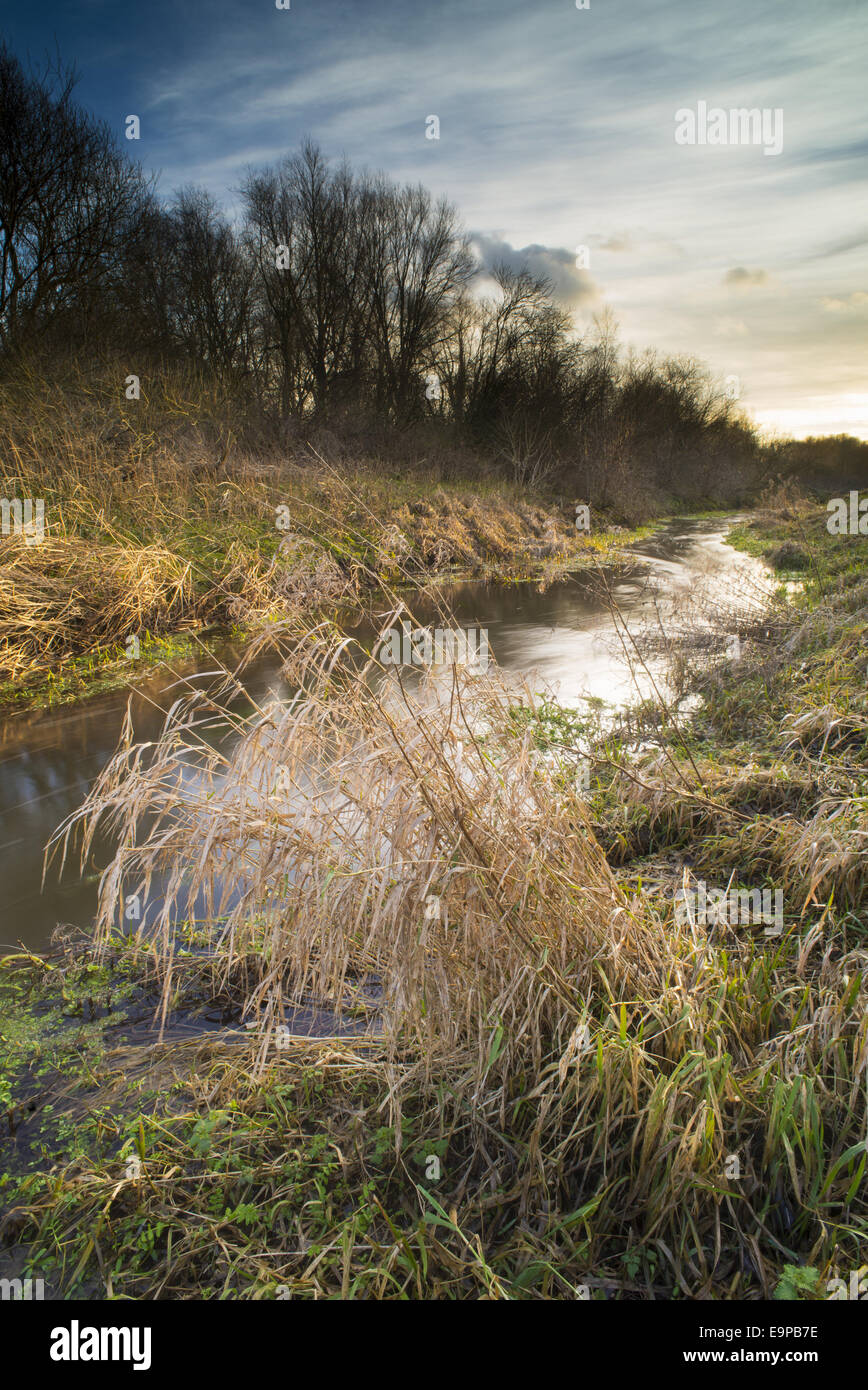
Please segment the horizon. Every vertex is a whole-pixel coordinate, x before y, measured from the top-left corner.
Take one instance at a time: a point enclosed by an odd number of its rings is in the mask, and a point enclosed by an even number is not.
[[[674,0],[649,10],[634,0],[548,3],[545,7],[444,5],[409,13],[383,0],[361,15],[342,0],[278,10],[272,0],[257,12],[230,0],[186,13],[159,0],[147,15],[110,8],[105,0],[79,0],[4,17],[3,35],[17,56],[38,62],[55,47],[80,76],[75,99],[109,123],[123,148],[158,178],[161,198],[190,183],[206,187],[231,215],[238,211],[238,189],[249,168],[275,163],[309,136],[329,158],[424,186],[453,202],[485,268],[499,259],[548,276],[581,333],[606,309],[615,314],[624,348],[700,358],[720,379],[736,379],[740,403],[765,437],[848,434],[868,440],[868,390],[865,386],[868,220],[854,193],[868,141],[852,134],[865,103],[854,2],[837,0],[827,8],[737,2],[722,14],[690,13]],[[752,110],[761,118],[748,143],[731,140],[741,121]],[[125,120],[133,113],[141,120],[140,140],[124,140]]]

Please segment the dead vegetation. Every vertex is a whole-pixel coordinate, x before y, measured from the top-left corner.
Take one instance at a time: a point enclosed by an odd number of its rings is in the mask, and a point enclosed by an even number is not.
[[[130,635],[159,635],[228,623],[255,627],[265,621],[325,609],[386,583],[427,581],[434,575],[518,575],[582,566],[600,554],[618,554],[617,542],[601,520],[591,540],[576,531],[569,510],[528,500],[517,488],[478,483],[440,485],[422,456],[398,474],[375,456],[335,465],[302,437],[285,450],[247,415],[241,441],[232,430],[236,400],[196,373],[161,370],[155,380],[144,380],[141,399],[127,401],[117,368],[78,373],[67,364],[56,383],[25,368],[0,384],[0,496],[45,502],[45,538],[40,542],[15,535],[0,537],[0,681],[17,702],[81,658],[117,662]]]
[[[35,672],[60,665],[67,656],[83,654],[147,630],[159,632],[191,615],[193,588],[190,565],[158,544],[138,546],[110,543],[97,548],[85,539],[48,537],[40,544],[28,544],[23,537],[12,535],[0,543],[0,673],[14,682],[24,681]]]

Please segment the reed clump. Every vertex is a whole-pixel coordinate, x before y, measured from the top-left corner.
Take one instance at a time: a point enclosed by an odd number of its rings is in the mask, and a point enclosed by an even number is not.
[[[637,967],[625,945],[635,927],[593,835],[578,785],[534,755],[530,740],[512,737],[509,713],[515,695],[498,675],[432,672],[413,693],[325,624],[306,637],[294,632],[286,673],[298,695],[232,719],[236,740],[230,757],[205,736],[220,714],[209,698],[178,704],[152,757],[126,745],[104,772],[80,816],[86,857],[98,826],[106,821],[123,846],[102,880],[98,940],[109,942],[121,902],[134,890],[146,899],[159,879],[162,906],[156,928],[168,974],[180,897],[207,902],[216,961],[224,970],[240,958],[258,963],[244,1006],[273,1029],[288,1008],[316,999],[339,1013],[349,1004],[364,1006],[394,1055],[409,1048],[431,1069],[442,1056],[477,1089],[570,1040],[581,999],[597,993],[604,964],[626,981]],[[134,833],[144,815],[152,829],[143,842]]]

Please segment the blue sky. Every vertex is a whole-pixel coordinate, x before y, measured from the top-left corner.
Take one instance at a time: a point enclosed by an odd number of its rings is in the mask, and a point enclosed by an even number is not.
[[[80,72],[79,98],[123,132],[126,114],[140,115],[142,139],[129,147],[149,170],[158,170],[163,194],[186,182],[204,183],[232,210],[247,167],[274,161],[311,134],[327,152],[449,195],[486,256],[523,259],[552,275],[580,327],[608,304],[629,344],[701,356],[722,376],[738,376],[744,405],[764,427],[798,434],[847,431],[868,439],[868,200],[866,196],[868,12],[863,0],[594,0],[582,11],[570,0],[449,0],[412,4],[403,0],[291,0],[291,10],[278,12],[272,0],[205,0],[119,5],[116,0],[2,0],[0,30],[16,52],[39,58],[55,43]],[[781,110],[784,148],[768,156],[758,144],[677,145],[675,112],[709,107]],[[426,116],[439,116],[440,140],[425,139]],[[588,270],[574,267],[578,246],[589,247]]]

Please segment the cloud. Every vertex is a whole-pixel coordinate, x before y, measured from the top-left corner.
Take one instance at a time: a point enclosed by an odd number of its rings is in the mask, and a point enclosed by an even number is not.
[[[807,262],[818,260],[826,260],[832,257],[848,254],[855,250],[862,250],[868,247],[868,229],[863,229],[820,248],[803,258]]]
[[[868,305],[868,294],[864,291],[855,291],[844,297],[823,297],[820,302],[824,310],[835,313],[860,311]]]
[[[748,325],[742,320],[729,317],[725,317],[715,320],[714,332],[717,336],[727,338],[745,337],[749,335]]]
[[[564,306],[575,309],[596,304],[601,299],[599,290],[588,270],[577,267],[578,250],[570,251],[561,247],[549,247],[535,243],[516,249],[508,241],[482,233],[475,233],[470,237],[479,259],[479,275],[487,274],[499,263],[515,271],[526,269],[536,276],[545,277],[551,282],[553,297]]]
[[[754,288],[768,283],[769,277],[766,271],[759,269],[753,270],[740,266],[731,269],[724,275],[724,283],[737,290]]]

